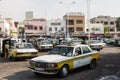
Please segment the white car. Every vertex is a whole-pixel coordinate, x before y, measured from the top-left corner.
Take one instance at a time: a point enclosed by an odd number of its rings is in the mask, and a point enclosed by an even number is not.
[[[45,40],[37,43],[38,49],[39,51],[48,49],[52,49],[53,47],[53,46],[52,42],[48,40]]]
[[[33,46],[31,43],[15,43],[13,47],[12,45],[11,47],[9,55],[9,59],[10,58],[14,60],[19,59],[17,58],[22,59],[27,59],[31,58],[36,57],[38,56],[38,52]]]
[[[58,74],[63,77],[67,76],[70,70],[74,70],[73,69],[87,65],[89,65],[90,68],[95,68],[98,60],[100,59],[100,53],[98,51],[94,51],[87,45],[59,45],[55,46],[52,50],[50,50],[48,55],[45,55],[34,58],[30,60],[29,64],[30,64],[29,66],[30,70],[36,74]]]
[[[91,49],[99,51],[104,48],[105,44],[102,43],[98,40],[90,40],[86,42],[88,43],[87,44],[91,47]]]

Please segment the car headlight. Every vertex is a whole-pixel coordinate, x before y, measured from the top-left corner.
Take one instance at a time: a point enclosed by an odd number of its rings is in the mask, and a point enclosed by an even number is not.
[[[48,63],[48,67],[58,67],[57,63]]]

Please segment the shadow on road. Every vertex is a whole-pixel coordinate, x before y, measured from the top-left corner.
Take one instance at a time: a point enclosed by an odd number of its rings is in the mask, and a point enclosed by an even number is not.
[[[76,75],[82,73],[84,71],[88,72],[89,70],[87,66],[84,67],[82,67],[74,70],[70,72],[68,76],[64,78],[62,78],[58,75],[46,75],[44,74],[36,75],[32,72],[29,70],[18,72],[17,72],[12,75],[5,77],[4,78],[4,79],[11,80],[73,80],[73,77],[78,76],[80,75]]]

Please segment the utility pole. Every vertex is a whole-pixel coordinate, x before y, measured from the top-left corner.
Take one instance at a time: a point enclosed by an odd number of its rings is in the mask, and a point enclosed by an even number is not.
[[[66,13],[65,18],[66,16],[66,25],[65,30],[66,28],[65,36],[66,38],[69,31],[69,29],[67,29],[69,24],[69,8],[70,4],[71,3],[65,4],[62,2],[58,2],[61,4],[65,5]],[[77,3],[75,2],[70,2],[73,4]]]
[[[91,32],[90,28],[91,30],[90,25],[90,0],[87,0],[87,21],[88,33],[88,40],[90,40],[90,30]]]

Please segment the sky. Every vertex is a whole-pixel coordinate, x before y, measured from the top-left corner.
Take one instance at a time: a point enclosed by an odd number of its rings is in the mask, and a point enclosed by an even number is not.
[[[65,14],[69,12],[82,12],[85,16],[86,19],[87,17],[87,0],[0,0],[0,14],[5,18],[13,18],[14,21],[23,21],[25,18],[25,12],[32,11],[33,11],[33,17],[36,18],[46,18],[47,20],[60,18],[61,20]],[[115,17],[119,17],[120,15],[120,0],[90,0],[90,18],[91,18],[101,15]],[[62,2],[62,4],[59,3]],[[74,2],[76,3],[73,3]]]

